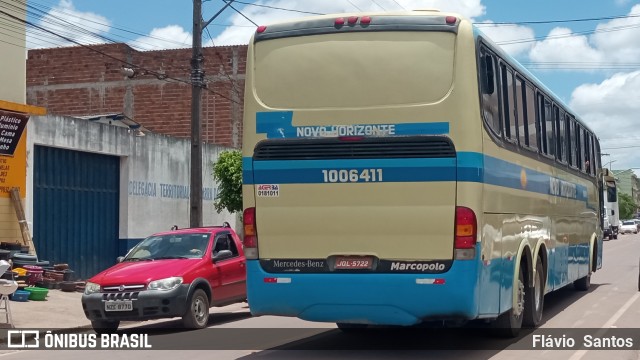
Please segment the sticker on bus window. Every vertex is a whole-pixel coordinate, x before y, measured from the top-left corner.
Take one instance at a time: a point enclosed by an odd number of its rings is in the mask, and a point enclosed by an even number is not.
[[[279,197],[279,185],[277,184],[259,184],[261,185],[257,185],[257,196],[260,197]]]

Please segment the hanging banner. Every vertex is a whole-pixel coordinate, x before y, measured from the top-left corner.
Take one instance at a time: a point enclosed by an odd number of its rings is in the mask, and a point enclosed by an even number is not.
[[[26,126],[29,116],[28,114],[18,113],[8,111],[0,110],[0,155],[13,156],[19,141]]]

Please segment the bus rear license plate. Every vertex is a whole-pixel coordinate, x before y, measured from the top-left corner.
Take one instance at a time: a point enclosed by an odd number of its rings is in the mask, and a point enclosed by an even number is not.
[[[371,257],[337,257],[335,263],[335,269],[372,269],[373,260]]]

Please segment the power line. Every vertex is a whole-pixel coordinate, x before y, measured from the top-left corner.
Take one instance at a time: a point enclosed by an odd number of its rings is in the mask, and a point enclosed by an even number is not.
[[[383,7],[382,7],[379,3],[374,0],[371,0],[372,2],[384,11],[388,11]]]
[[[573,32],[569,34],[556,35],[552,36],[548,36],[536,37],[532,39],[519,39],[497,42],[495,44],[502,45],[508,45],[525,43],[551,39],[551,40],[556,39],[572,37],[583,35],[599,33],[608,32],[621,31],[640,27],[640,23],[635,25],[630,25],[614,27],[606,29],[597,29],[578,32]]]
[[[507,22],[478,23],[475,23],[476,26],[507,25],[523,25],[546,24],[560,23],[583,22],[610,20],[628,18],[633,18],[640,17],[640,15],[615,15],[613,16],[608,16],[592,18],[564,19],[566,20],[553,20],[531,21]]]
[[[240,15],[253,24],[257,27],[259,25],[250,19],[240,11],[233,6],[234,5],[229,5],[229,7],[235,11]],[[226,3],[227,3],[227,0],[221,0]]]
[[[362,11],[360,12],[364,11],[357,6],[350,0],[347,0],[347,2],[348,2],[359,11]]]
[[[603,146],[602,150],[612,150],[623,149],[636,148],[640,148],[640,145],[632,145],[632,146],[614,147],[608,147],[604,148]]]
[[[406,8],[395,0],[391,0],[398,5],[400,7],[405,10],[407,10]]]
[[[244,5],[258,7],[271,9],[276,10],[286,11],[313,15],[326,15],[323,13],[312,12],[299,10],[279,7],[260,4],[250,3],[239,1],[234,1],[235,3],[244,4]]]
[[[192,85],[191,82],[182,79],[171,77],[161,73],[141,67],[127,61],[118,58],[92,47],[69,38],[65,36],[34,24],[29,21],[18,18],[0,9],[0,13],[10,18],[43,31],[62,38],[67,41],[92,51],[136,69],[140,69],[144,71],[148,74],[152,75],[161,80],[167,81],[171,80],[185,84]],[[204,86],[204,89],[217,95],[231,102],[239,104],[240,103],[222,94],[208,88]]]

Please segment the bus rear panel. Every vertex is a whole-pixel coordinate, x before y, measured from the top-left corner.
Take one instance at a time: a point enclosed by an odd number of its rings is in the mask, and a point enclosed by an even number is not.
[[[274,25],[255,35],[248,52],[243,157],[243,194],[245,201],[245,245],[248,249],[248,298],[253,315],[284,315],[313,321],[391,325],[413,325],[429,319],[472,319],[478,317],[479,245],[477,241],[477,202],[481,198],[482,166],[480,121],[462,128],[454,124],[462,118],[479,118],[475,57],[473,49],[460,52],[459,48],[474,49],[470,24],[442,13],[426,13],[422,16],[373,16],[365,24],[364,17],[342,24],[337,18],[321,17],[302,22]],[[471,194],[465,203],[457,203],[459,189]],[[467,98],[468,107],[452,106]]]

